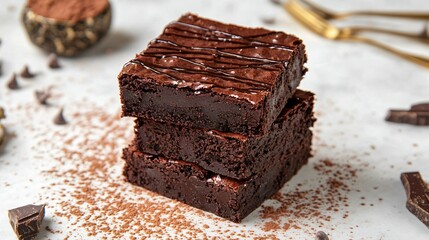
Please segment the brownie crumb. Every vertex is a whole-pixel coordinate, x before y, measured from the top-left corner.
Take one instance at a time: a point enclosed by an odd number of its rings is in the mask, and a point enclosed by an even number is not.
[[[35,93],[35,97],[38,103],[42,105],[48,105],[48,103],[47,101],[51,96],[50,92],[46,90],[43,91],[37,90],[33,93]]]
[[[58,61],[58,58],[56,54],[55,53],[51,53],[49,56],[48,63],[49,68],[53,69],[57,69],[61,67]]]
[[[329,240],[328,235],[324,232],[322,231],[318,231],[316,234],[316,240]]]
[[[48,226],[47,227],[46,225],[45,230],[53,234],[56,232],[54,231]]]
[[[34,74],[30,72],[29,67],[28,65],[24,65],[24,66],[20,74],[21,77],[24,78],[33,78],[35,75]]]
[[[67,122],[64,117],[63,114],[63,109],[62,107],[54,118],[54,120],[53,121],[55,125],[63,125],[67,124]]]
[[[19,89],[19,85],[17,80],[16,75],[17,74],[13,73],[7,84],[7,87],[12,90],[14,90]]]

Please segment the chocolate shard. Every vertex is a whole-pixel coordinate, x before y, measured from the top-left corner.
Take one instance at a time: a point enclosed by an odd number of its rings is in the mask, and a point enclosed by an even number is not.
[[[54,118],[53,121],[54,124],[59,125],[63,125],[67,124],[67,122],[64,117],[63,114],[63,109],[62,107]]]
[[[429,188],[427,184],[423,180],[419,172],[409,172],[401,174],[401,180],[404,186],[406,192],[407,198],[406,206],[409,211],[413,214],[423,223],[429,228]]]
[[[319,240],[329,240],[329,239],[328,235],[324,232],[322,231],[318,231],[316,234],[316,238],[314,239]]]
[[[56,69],[61,67],[58,61],[58,58],[56,54],[55,53],[51,53],[49,56],[48,63],[49,68],[54,69]]]
[[[45,214],[45,205],[44,204],[40,205],[28,205],[13,209],[9,210],[8,213],[10,223],[15,233],[20,240],[31,239],[35,237],[39,231],[42,222]]]
[[[419,103],[421,104],[416,104],[412,105],[410,111],[416,111],[429,112],[429,103]]]
[[[28,65],[25,65],[23,69],[20,74],[21,77],[26,78],[33,78],[35,75],[34,74],[30,72]]]
[[[50,98],[51,94],[47,91],[37,91],[37,90],[33,93],[35,93],[35,97],[38,103],[44,105],[48,105],[47,100]]]
[[[12,90],[20,89],[19,88],[19,86],[16,76],[15,72],[14,75],[13,73],[7,84],[7,87]]]
[[[429,124],[429,112],[417,111],[397,110],[390,110],[385,120],[391,122],[399,123],[403,123],[420,126],[428,126]]]

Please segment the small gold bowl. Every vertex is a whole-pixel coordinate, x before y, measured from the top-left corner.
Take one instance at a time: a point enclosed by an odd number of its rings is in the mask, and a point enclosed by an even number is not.
[[[105,9],[95,16],[79,20],[69,20],[49,18],[35,13],[27,4],[24,9],[22,17],[25,28],[31,41],[39,47],[49,53],[55,53],[60,56],[73,57],[83,52],[97,43],[106,35],[111,25],[112,13],[111,6],[108,1]]]

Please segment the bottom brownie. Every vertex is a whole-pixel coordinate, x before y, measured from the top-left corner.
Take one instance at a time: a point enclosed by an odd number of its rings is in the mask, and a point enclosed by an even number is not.
[[[270,197],[280,189],[284,183],[291,179],[304,164],[306,164],[310,155],[312,134],[309,129],[305,137],[297,140],[293,147],[291,147],[287,154],[280,158],[269,161],[271,166],[269,167],[261,174],[252,176],[248,179],[239,181],[213,173],[202,168],[195,164],[179,160],[170,160],[157,156],[146,154],[139,151],[134,145],[124,149],[124,159],[126,163],[124,169],[124,175],[129,182],[148,189],[170,198],[176,199],[194,207],[213,213],[217,215],[235,222],[239,222],[254,210],[266,199]]]

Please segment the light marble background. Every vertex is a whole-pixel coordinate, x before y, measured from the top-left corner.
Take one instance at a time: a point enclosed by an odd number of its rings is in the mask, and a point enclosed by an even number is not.
[[[429,127],[419,127],[388,123],[384,121],[388,108],[407,108],[413,103],[429,100],[429,71],[395,57],[379,49],[358,43],[336,42],[323,39],[304,28],[280,8],[267,1],[261,0],[236,1],[230,0],[186,0],[182,1],[166,0],[113,0],[114,16],[111,32],[101,44],[79,58],[73,59],[61,59],[65,69],[57,72],[46,71],[46,55],[29,42],[20,23],[20,14],[24,1],[2,0],[0,4],[0,57],[3,62],[3,74],[0,78],[0,105],[7,107],[19,103],[31,103],[31,92],[56,80],[55,84],[64,96],[62,104],[68,107],[73,101],[85,97],[96,103],[106,105],[108,110],[114,112],[119,109],[118,91],[116,76],[124,63],[145,47],[148,42],[159,34],[164,25],[187,12],[194,12],[206,17],[247,26],[262,26],[295,34],[302,38],[307,46],[309,71],[300,87],[315,92],[317,96],[316,110],[319,119],[315,127],[320,143],[313,159],[331,158],[336,162],[351,162],[350,156],[357,155],[360,161],[370,166],[359,176],[357,186],[368,199],[375,198],[371,190],[374,185],[380,186],[376,196],[385,199],[372,208],[354,205],[349,218],[343,220],[340,213],[330,227],[337,229],[329,232],[333,239],[428,239],[429,230],[405,209],[405,194],[399,178],[401,172],[419,170],[429,181]],[[9,130],[18,134],[0,156],[0,239],[15,239],[7,219],[7,210],[39,199],[38,192],[44,183],[39,180],[39,173],[31,171],[36,163],[31,161],[32,137],[15,122],[24,122],[28,125],[44,124],[43,119],[37,120],[10,115],[5,123]],[[418,10],[429,11],[429,0],[368,0],[354,1],[326,0],[317,2],[336,10],[365,9],[409,11]],[[12,95],[4,86],[12,71],[17,71],[27,62],[36,71],[44,72],[38,76],[37,85]],[[352,18],[337,24],[369,24],[375,26],[419,31],[424,27],[422,22],[379,19]],[[402,39],[372,35],[397,47],[429,56],[429,47]],[[285,238],[308,239],[314,238],[303,231],[297,230],[279,234]],[[305,182],[312,166],[306,166],[290,184]],[[273,17],[277,20],[274,25],[267,26],[262,23],[261,17]],[[358,202],[361,195],[350,195],[351,202]],[[349,226],[359,225],[351,234]],[[106,48],[112,51],[108,54],[103,54]],[[52,240],[58,236],[49,236]],[[5,187],[6,181],[11,186]],[[336,147],[322,147],[328,145]]]

